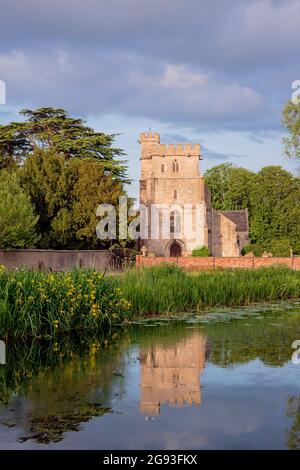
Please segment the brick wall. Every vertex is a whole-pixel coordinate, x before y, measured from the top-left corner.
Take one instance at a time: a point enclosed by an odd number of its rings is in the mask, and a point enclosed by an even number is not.
[[[300,269],[300,257],[274,257],[270,258],[256,257],[181,257],[177,258],[157,257],[144,257],[139,254],[136,258],[136,266],[155,266],[164,263],[174,263],[182,267],[187,270],[198,270],[220,268],[236,268],[253,269],[261,267],[268,267],[276,265],[283,265],[293,269]]]

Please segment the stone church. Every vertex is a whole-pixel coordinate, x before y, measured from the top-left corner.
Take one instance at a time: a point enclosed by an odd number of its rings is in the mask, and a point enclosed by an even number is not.
[[[146,213],[141,224],[141,238],[140,243],[147,255],[168,257],[189,256],[194,248],[207,247],[213,256],[231,257],[240,256],[242,248],[248,241],[248,210],[222,211],[217,211],[212,208],[210,191],[200,171],[199,159],[201,161],[200,144],[160,144],[160,137],[158,133],[147,132],[140,135],[141,154],[140,203]]]

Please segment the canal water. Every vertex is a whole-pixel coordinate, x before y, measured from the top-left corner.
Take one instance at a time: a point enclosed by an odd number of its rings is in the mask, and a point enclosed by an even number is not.
[[[34,342],[30,344],[11,344],[7,346],[7,364],[0,366],[0,449],[253,449],[300,449],[300,365],[296,349],[292,348],[293,341],[300,340],[300,303],[294,302],[229,309],[218,309],[204,315],[182,315],[180,320],[172,318],[135,322],[126,328],[120,327],[100,338],[83,337],[62,339],[56,342]]]

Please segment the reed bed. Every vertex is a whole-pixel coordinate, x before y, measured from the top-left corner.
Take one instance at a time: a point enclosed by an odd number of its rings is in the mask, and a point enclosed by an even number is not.
[[[94,331],[108,327],[114,322],[121,322],[131,306],[123,296],[119,288],[113,286],[109,279],[102,274],[94,271],[76,270],[66,273],[44,273],[26,270],[7,271],[1,266],[0,271],[0,338],[33,337],[54,337],[60,334],[71,333],[77,331]]]
[[[166,265],[150,268],[132,269],[120,274],[105,276],[99,272],[79,269],[66,273],[44,273],[26,270],[7,271],[0,266],[0,338],[35,337],[51,338],[61,334],[76,332],[96,332],[114,324],[120,324],[125,320],[150,315],[173,314],[183,312],[200,312],[207,308],[219,306],[239,306],[253,303],[300,298],[300,272],[281,267],[265,268],[254,270],[242,270],[206,271],[193,274],[185,272],[175,265]]]
[[[126,299],[132,304],[129,313],[134,316],[141,316],[151,314],[156,315],[192,311],[198,312],[210,307],[223,306],[235,306],[246,305],[257,302],[264,302],[300,298],[300,273],[283,267],[263,268],[255,270],[232,270],[204,271],[193,274],[185,272],[175,265],[166,265],[156,267],[131,270],[112,279],[113,283],[123,291]]]

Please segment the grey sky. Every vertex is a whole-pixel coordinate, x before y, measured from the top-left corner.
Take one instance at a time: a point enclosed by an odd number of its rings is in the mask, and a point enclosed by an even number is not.
[[[128,152],[133,178],[137,178],[137,137],[149,124],[164,136],[181,135],[183,139],[199,141],[205,145],[209,166],[228,160],[255,169],[262,165],[280,163],[293,171],[298,163],[284,160],[281,154],[281,111],[283,104],[291,95],[291,82],[300,78],[299,53],[300,27],[300,0],[150,0],[51,0],[0,0],[0,79],[5,80],[7,87],[7,106],[0,106],[0,122],[16,118],[16,111],[25,106],[59,106],[84,117],[99,129],[123,133],[119,140]]]

